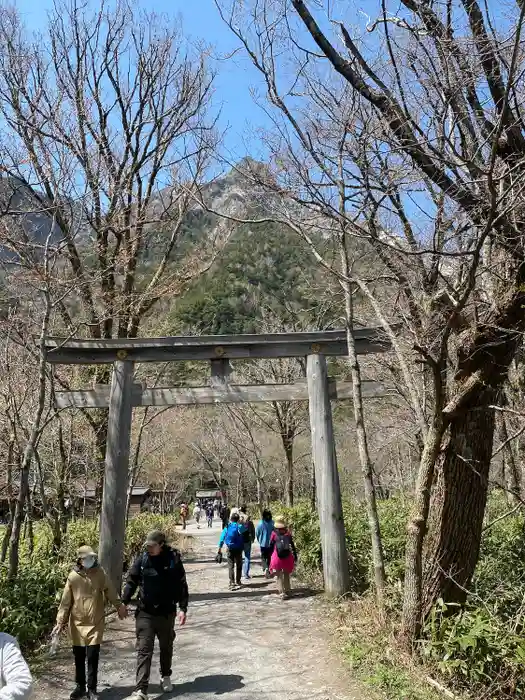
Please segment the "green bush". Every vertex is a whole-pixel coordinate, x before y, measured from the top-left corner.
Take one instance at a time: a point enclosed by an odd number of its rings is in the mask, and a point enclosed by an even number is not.
[[[425,657],[435,663],[440,672],[457,686],[469,691],[482,686],[493,686],[492,697],[511,691],[516,696],[525,696],[525,682],[522,671],[525,660],[525,639],[502,620],[497,618],[485,607],[470,601],[465,607],[446,605],[440,600],[427,623],[425,631],[427,638],[423,644],[423,652]]]
[[[50,632],[55,620],[59,601],[67,572],[67,567],[57,565],[44,560],[35,560],[32,564],[26,563],[22,566],[15,582],[8,582],[5,568],[0,571],[0,624],[2,631],[11,634],[16,637],[24,650],[31,650]]]
[[[355,592],[362,592],[368,588],[373,574],[370,554],[371,544],[366,508],[363,503],[345,501],[343,505],[343,513],[346,531],[347,547],[352,565],[352,570]],[[409,506],[398,499],[394,498],[378,502],[378,506],[385,556],[387,576],[390,583],[397,584],[402,580],[404,573],[404,555],[406,526]],[[322,557],[318,513],[312,510],[309,503],[303,501],[290,509],[276,503],[271,507],[274,514],[283,513],[292,528],[302,567],[309,574],[322,572]]]

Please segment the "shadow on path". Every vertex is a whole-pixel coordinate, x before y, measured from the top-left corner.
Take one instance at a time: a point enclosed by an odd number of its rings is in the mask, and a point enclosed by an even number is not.
[[[209,601],[229,599],[240,598],[251,598],[270,595],[275,592],[265,589],[259,590],[248,590],[247,587],[239,591],[228,591],[205,593],[195,593],[191,595],[191,602],[202,601]]]
[[[174,685],[173,694],[164,695],[167,698],[174,698],[182,695],[195,693],[215,695],[223,695],[244,688],[243,676],[239,675],[218,675],[198,676],[194,681],[181,684]],[[131,694],[133,688],[127,687],[113,687],[113,688],[102,691],[99,696],[101,700],[123,700]]]

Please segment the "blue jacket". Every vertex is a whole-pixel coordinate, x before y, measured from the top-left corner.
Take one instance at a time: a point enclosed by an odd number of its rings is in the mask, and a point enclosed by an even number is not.
[[[244,542],[243,535],[246,529],[242,523],[237,523],[237,527],[239,539],[239,544],[238,548],[243,550]],[[223,530],[221,534],[219,544],[219,548],[222,548],[225,543],[228,530],[229,526],[235,525],[235,523],[230,522]]]
[[[270,548],[270,538],[272,533],[274,529],[274,521],[272,520],[269,521],[261,520],[258,525],[256,529],[256,536],[259,543],[260,547],[266,548]]]

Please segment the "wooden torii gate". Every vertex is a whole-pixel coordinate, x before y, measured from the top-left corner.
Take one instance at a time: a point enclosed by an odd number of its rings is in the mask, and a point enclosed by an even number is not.
[[[320,522],[325,590],[329,595],[338,596],[348,592],[350,586],[340,488],[333,431],[331,399],[352,399],[352,387],[350,383],[336,382],[328,378],[326,357],[347,355],[346,330],[254,335],[92,340],[46,338],[46,361],[56,364],[113,364],[112,383],[86,390],[57,392],[58,407],[109,408],[104,485],[100,526],[100,561],[116,586],[120,586],[124,543],[132,412],[134,406],[167,406],[276,401],[309,401],[312,448]],[[236,385],[230,383],[231,361],[262,358],[306,358],[307,379],[292,384]],[[148,388],[133,382],[135,363],[184,361],[207,361],[211,363],[210,385],[199,387],[165,387]],[[382,352],[390,348],[381,329],[369,328],[353,331],[357,354]],[[364,396],[379,397],[385,394],[383,387],[376,382],[363,382]]]

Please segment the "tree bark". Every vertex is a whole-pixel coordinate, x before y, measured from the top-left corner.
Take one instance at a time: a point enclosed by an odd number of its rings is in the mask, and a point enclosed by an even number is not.
[[[495,402],[497,393],[494,388],[485,387],[476,395],[463,412],[450,420],[448,443],[438,459],[436,482],[431,507],[430,525],[426,549],[426,567],[423,580],[423,617],[427,616],[438,599],[442,598],[448,603],[452,602],[463,603],[466,599],[470,583],[478,560],[484,514],[487,500],[489,477],[495,421],[494,410],[488,407]]]

